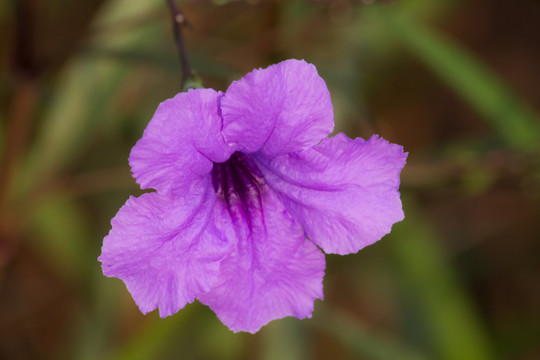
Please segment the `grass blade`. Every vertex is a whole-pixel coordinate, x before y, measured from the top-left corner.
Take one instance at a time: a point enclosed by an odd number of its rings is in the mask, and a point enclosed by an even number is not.
[[[540,116],[509,89],[497,76],[465,49],[444,36],[424,26],[414,19],[385,7],[373,6],[365,9],[364,14],[379,28],[398,41],[429,67],[432,71],[465,100],[485,119],[508,145],[520,150],[529,150],[538,148],[540,141]]]

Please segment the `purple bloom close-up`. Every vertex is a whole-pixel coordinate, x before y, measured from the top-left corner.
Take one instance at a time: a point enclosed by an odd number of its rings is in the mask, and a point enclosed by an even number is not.
[[[255,332],[272,320],[289,316],[300,318],[311,317],[315,299],[323,299],[324,252],[344,255],[356,252],[390,232],[392,225],[404,218],[399,193],[399,176],[407,155],[401,147],[376,136],[366,141],[360,138],[352,140],[342,133],[329,137],[334,125],[332,104],[327,87],[313,65],[297,60],[288,60],[267,68],[254,70],[241,79],[232,83],[225,93],[209,89],[199,89],[179,94],[161,104],[138,142],[132,149],[129,160],[133,175],[142,189],[156,190],[138,197],[130,197],[112,221],[112,228],[104,240],[100,260],[105,275],[122,279],[141,311],[147,313],[157,308],[161,317],[172,315],[195,299],[210,307],[224,324],[234,331]]]

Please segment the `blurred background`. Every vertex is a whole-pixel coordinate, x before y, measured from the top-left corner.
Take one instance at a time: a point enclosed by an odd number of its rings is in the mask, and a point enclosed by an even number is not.
[[[336,131],[366,138],[375,133],[404,146],[410,157],[402,175],[401,189],[406,219],[393,227],[392,233],[354,256],[327,255],[324,301],[316,301],[312,320],[290,318],[272,322],[255,335],[229,332],[209,309],[195,302],[168,319],[159,319],[156,312],[143,317],[120,280],[103,277],[97,257],[113,216],[129,196],[142,193],[130,175],[127,157],[159,103],[181,90],[181,70],[172,36],[170,16],[164,0],[8,0],[0,4],[0,359],[458,359],[540,359],[540,120],[540,2],[500,0],[177,1],[193,28],[183,30],[190,61],[206,86],[221,90],[250,70],[290,58],[303,58],[315,64],[330,89],[335,110]]]

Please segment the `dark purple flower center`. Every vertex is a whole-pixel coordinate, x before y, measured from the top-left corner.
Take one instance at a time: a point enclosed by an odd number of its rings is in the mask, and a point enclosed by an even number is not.
[[[217,196],[225,202],[231,215],[238,210],[246,219],[251,228],[251,212],[261,209],[261,186],[263,182],[262,176],[257,167],[250,159],[240,152],[235,152],[225,163],[214,163],[212,171],[212,180]]]

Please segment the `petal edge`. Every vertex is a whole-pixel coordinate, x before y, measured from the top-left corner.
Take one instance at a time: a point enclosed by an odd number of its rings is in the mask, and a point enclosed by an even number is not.
[[[208,291],[219,276],[219,264],[226,251],[227,246],[213,229],[210,218],[215,198],[208,189],[192,187],[192,194],[183,198],[173,198],[155,193],[146,193],[138,198],[130,197],[112,221],[112,229],[103,241],[102,253],[98,259],[101,263],[104,275],[121,279],[126,285],[133,298],[143,313],[147,313],[159,307],[160,317],[172,315],[194,299],[201,292]]]
[[[304,228],[308,237],[318,245],[327,253],[345,254],[354,253],[378,240],[389,232],[394,223],[404,219],[399,191],[399,175],[407,157],[401,146],[393,144],[377,136],[372,136],[367,142],[359,138],[352,140],[341,133],[331,138],[326,139],[318,146],[300,153],[287,155],[272,159],[257,155],[257,163],[270,187],[279,194],[287,209]]]
[[[236,224],[227,214],[228,210],[224,209],[220,216],[219,228],[231,238],[236,238],[237,247],[221,262],[221,275],[215,286],[209,292],[202,294],[198,297],[201,302],[209,306],[223,323],[235,332],[242,331],[254,333],[270,321],[288,316],[300,318],[311,317],[315,299],[323,299],[322,284],[325,265],[324,254],[310,241],[305,238],[304,232],[273,195],[266,193],[262,202],[261,216],[253,219],[251,232],[244,224]]]
[[[255,69],[240,80],[233,82],[226,92],[221,103],[223,118],[223,134],[226,142],[239,151],[250,153],[260,150],[269,157],[302,150],[318,143],[332,131],[334,125],[332,105],[329,92],[324,81],[318,74],[315,66],[302,60],[290,59],[263,69]]]

